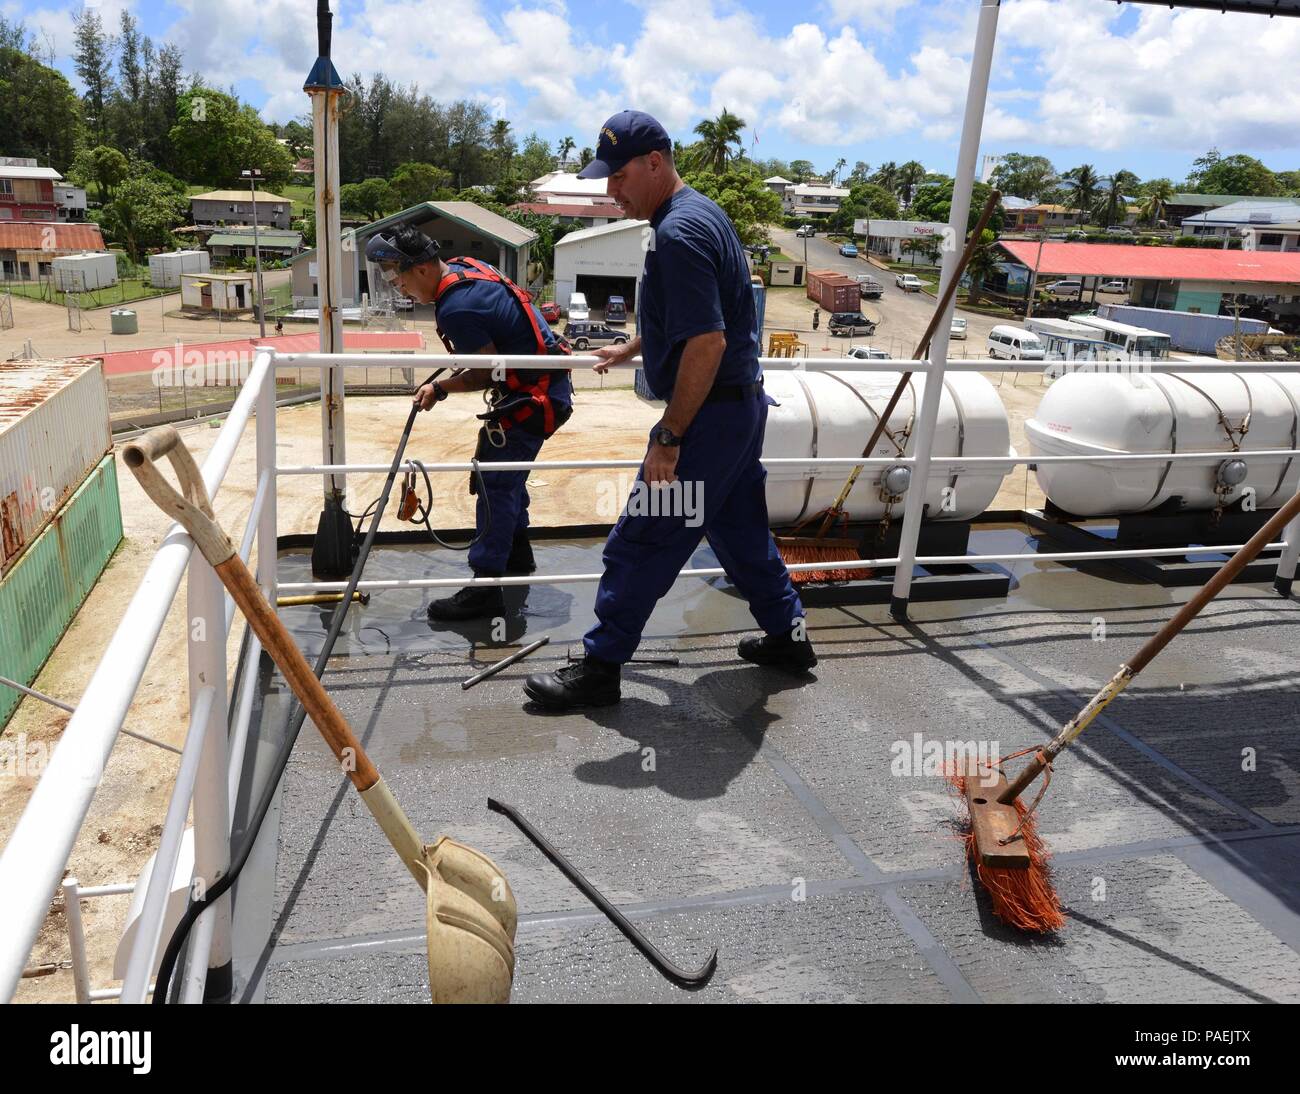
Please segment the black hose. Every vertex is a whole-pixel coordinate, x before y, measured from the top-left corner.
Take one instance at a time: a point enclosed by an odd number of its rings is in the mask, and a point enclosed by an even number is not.
[[[251,817],[244,841],[232,858],[229,870],[207,890],[202,900],[192,898],[167,944],[159,969],[152,1001],[156,1005],[165,1005],[178,956],[197,918],[232,887],[248,860],[306,717],[306,710],[296,698],[288,719],[286,736],[276,756],[271,775]],[[419,409],[419,403],[413,403],[379,499],[369,507],[375,509],[370,527],[362,544],[343,597],[334,610],[325,640],[314,666],[315,676],[321,677],[339,635],[373,543]],[[439,368],[424,383],[432,383],[446,369]],[[266,545],[265,549],[275,550],[274,545]]]

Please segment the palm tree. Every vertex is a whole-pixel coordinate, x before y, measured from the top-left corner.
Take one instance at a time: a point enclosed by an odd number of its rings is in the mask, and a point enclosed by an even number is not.
[[[490,143],[497,162],[498,177],[504,177],[508,172],[513,155],[513,142],[510,134],[511,124],[507,119],[498,119],[493,124],[490,135]]]
[[[1145,223],[1154,224],[1163,218],[1168,203],[1173,197],[1176,192],[1171,181],[1167,179],[1159,179],[1147,184],[1145,198],[1139,210],[1140,219]]]
[[[897,187],[905,204],[910,204],[916,188],[926,176],[926,169],[917,161],[913,160],[904,164],[898,171]]]
[[[1096,211],[1103,227],[1108,227],[1123,219],[1128,207],[1124,200],[1125,191],[1135,189],[1140,183],[1138,177],[1130,171],[1120,169],[1107,179],[1107,185],[1097,200]]]
[[[841,169],[847,165],[847,160],[843,158],[839,158],[834,167],[832,173],[832,184],[838,185],[839,173]]]
[[[993,251],[994,233],[987,229],[982,234],[982,241],[974,250],[967,267],[967,273],[969,277],[969,292],[968,303],[978,305],[985,281],[994,270],[1000,258]]]
[[[560,142],[558,156],[561,165],[567,161],[570,152],[576,147],[576,143],[571,136],[567,136]]]
[[[593,149],[589,147],[584,147],[579,156],[580,161],[584,167],[592,161],[595,157],[595,153]]]
[[[736,156],[743,147],[740,136],[746,123],[724,107],[721,114],[715,119],[703,119],[693,130],[701,138],[697,145],[694,167],[716,173],[724,172],[730,160]],[[733,144],[737,151],[732,151]]]
[[[870,180],[893,194],[897,194],[899,185],[899,169],[893,161],[888,161],[879,168]]]
[[[1070,197],[1070,207],[1080,212],[1085,218],[1093,208],[1100,190],[1100,179],[1091,165],[1084,164],[1067,171],[1062,177],[1065,183],[1065,187]]]

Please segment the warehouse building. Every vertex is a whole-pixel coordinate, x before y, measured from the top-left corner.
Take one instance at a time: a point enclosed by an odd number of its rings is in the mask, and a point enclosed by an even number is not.
[[[622,295],[630,310],[635,310],[638,283],[642,270],[649,229],[648,221],[627,220],[570,233],[555,244],[555,302],[567,310],[571,294],[576,291],[584,294],[590,307],[602,308],[610,295]]]

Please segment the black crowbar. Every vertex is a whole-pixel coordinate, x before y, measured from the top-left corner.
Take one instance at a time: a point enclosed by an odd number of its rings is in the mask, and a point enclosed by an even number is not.
[[[666,957],[538,831],[511,806],[488,798],[488,808],[509,818],[529,839],[625,936],[665,978],[686,990],[698,990],[709,983],[717,967],[716,949],[703,966],[695,972],[684,971]]]

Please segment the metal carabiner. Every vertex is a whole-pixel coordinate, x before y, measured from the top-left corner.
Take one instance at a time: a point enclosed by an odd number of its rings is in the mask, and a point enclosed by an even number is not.
[[[506,443],[505,429],[498,424],[486,421],[483,427],[485,433],[490,443],[494,447],[500,449],[505,447]]]

